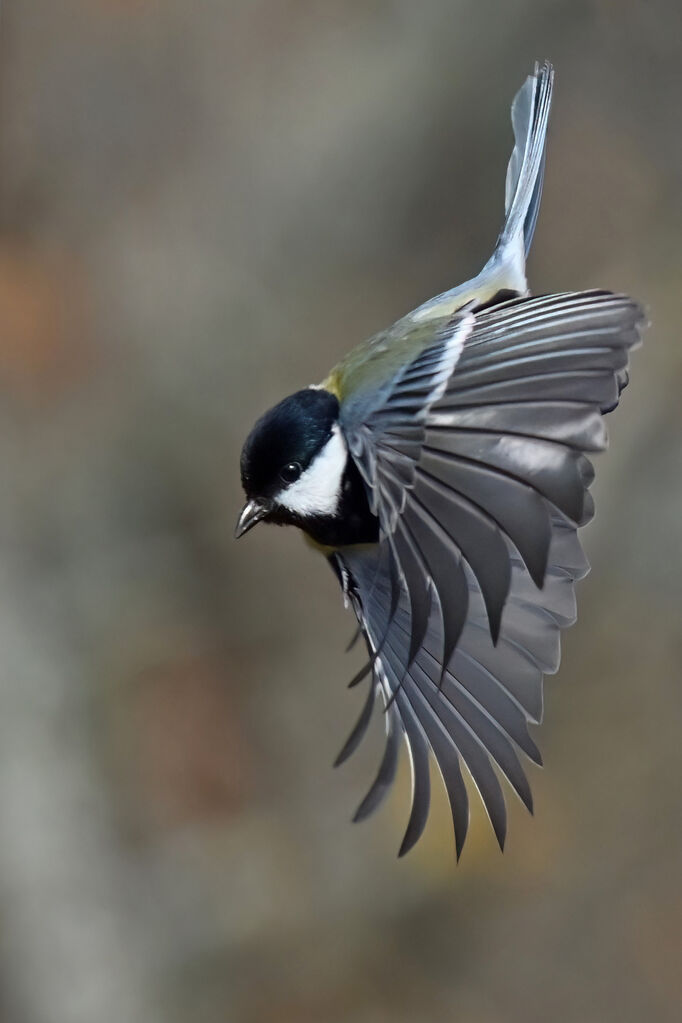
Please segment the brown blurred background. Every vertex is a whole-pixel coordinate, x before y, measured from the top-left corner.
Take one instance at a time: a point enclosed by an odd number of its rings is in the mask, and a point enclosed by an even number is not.
[[[354,1023],[679,1021],[682,1017],[682,634],[682,340],[679,329],[682,222],[682,24],[679,2],[427,0],[203,0],[9,0],[0,21],[0,345],[2,488],[0,523],[0,1019],[9,1023]],[[240,503],[238,449],[255,416],[285,393],[319,379],[349,347],[435,293],[473,274],[487,258],[501,222],[511,99],[537,57],[553,59],[557,72],[544,200],[529,271],[537,292],[599,286],[629,291],[648,305],[653,323],[611,430],[612,450],[598,465],[596,522],[584,534],[594,573],[579,587],[580,623],[565,639],[561,673],[546,684],[546,720],[539,737],[547,769],[533,772],[536,818],[512,802],[508,849],[499,855],[478,804],[462,862],[456,869],[445,802],[439,794],[427,836],[405,861],[394,859],[407,815],[408,770],[382,813],[362,827],[347,823],[379,759],[381,721],[358,756],[338,773],[330,765],[355,719],[363,694],[344,688],[361,654],[342,655],[353,626],[331,573],[292,531],[263,530],[234,545],[231,533]]]

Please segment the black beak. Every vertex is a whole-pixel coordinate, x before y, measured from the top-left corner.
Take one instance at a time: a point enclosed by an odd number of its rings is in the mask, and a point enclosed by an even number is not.
[[[247,501],[241,512],[235,530],[234,536],[237,540],[265,517],[270,509],[268,505],[254,499]]]

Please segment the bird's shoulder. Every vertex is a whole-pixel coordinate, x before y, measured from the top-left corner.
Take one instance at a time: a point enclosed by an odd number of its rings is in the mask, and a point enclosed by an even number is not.
[[[410,363],[435,340],[439,332],[448,322],[450,316],[439,316],[421,324],[407,317],[361,343],[349,352],[331,371],[321,386],[336,395],[342,407],[357,401],[373,403],[391,383],[402,368]]]
[[[472,304],[479,310],[496,301],[518,293],[508,287],[493,257],[489,263],[477,277],[457,287],[434,297],[413,310],[390,326],[362,342],[348,353],[331,371],[321,386],[335,394],[342,406],[346,402],[380,395],[384,387],[388,387],[398,372],[431,345],[463,307]]]

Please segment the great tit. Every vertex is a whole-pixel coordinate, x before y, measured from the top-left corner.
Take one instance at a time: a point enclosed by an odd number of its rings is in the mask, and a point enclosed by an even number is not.
[[[554,69],[546,61],[529,76],[513,101],[511,113],[515,144],[506,173],[505,222],[491,257],[477,277],[430,300],[350,352],[320,385],[307,387],[284,399],[257,421],[241,453],[241,479],[247,499],[236,528],[238,538],[260,521],[298,526],[327,557],[356,616],[370,657],[353,682],[369,677],[369,690],[358,721],[336,761],[340,764],[356,749],[368,726],[378,695],[385,711],[386,747],[376,778],[353,818],[362,820],[378,806],[395,778],[401,740],[406,742],[412,773],[411,811],[399,855],[411,849],[425,829],[430,803],[429,757],[433,754],[448,794],[458,859],[469,827],[469,804],[462,762],[478,790],[501,848],[506,835],[506,806],[496,767],[532,813],[532,796],[519,754],[541,765],[541,756],[526,726],[541,721],[543,674],[558,670],[561,630],[576,621],[574,583],[589,571],[576,531],[594,515],[589,489],[594,473],[586,454],[603,450],[607,443],[603,416],[614,409],[628,380],[628,353],[639,341],[644,318],[640,307],[627,296],[599,290],[530,296],[524,269],[540,205]]]

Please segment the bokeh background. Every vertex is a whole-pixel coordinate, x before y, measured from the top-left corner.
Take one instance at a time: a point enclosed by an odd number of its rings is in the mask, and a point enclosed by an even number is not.
[[[0,28],[0,1019],[13,1023],[337,1023],[678,1021],[682,1016],[682,340],[680,336],[682,23],[679,4],[621,0],[344,0],[62,0],[4,0]],[[544,201],[529,269],[537,292],[599,286],[629,291],[647,304],[653,322],[611,430],[612,450],[598,464],[596,521],[584,533],[594,572],[579,586],[580,624],[565,638],[562,669],[546,686],[545,771],[532,770],[536,818],[512,801],[508,850],[500,856],[478,804],[462,862],[456,869],[445,801],[439,795],[426,837],[405,861],[394,858],[407,815],[408,771],[380,815],[360,827],[348,823],[380,756],[380,720],[358,756],[337,773],[330,766],[357,714],[363,694],[344,688],[361,654],[342,655],[353,628],[331,573],[292,531],[262,529],[236,545],[231,536],[240,504],[237,453],[255,416],[287,392],[320,379],[345,350],[429,296],[475,273],[489,254],[501,221],[511,99],[537,57],[553,59],[557,72]]]

